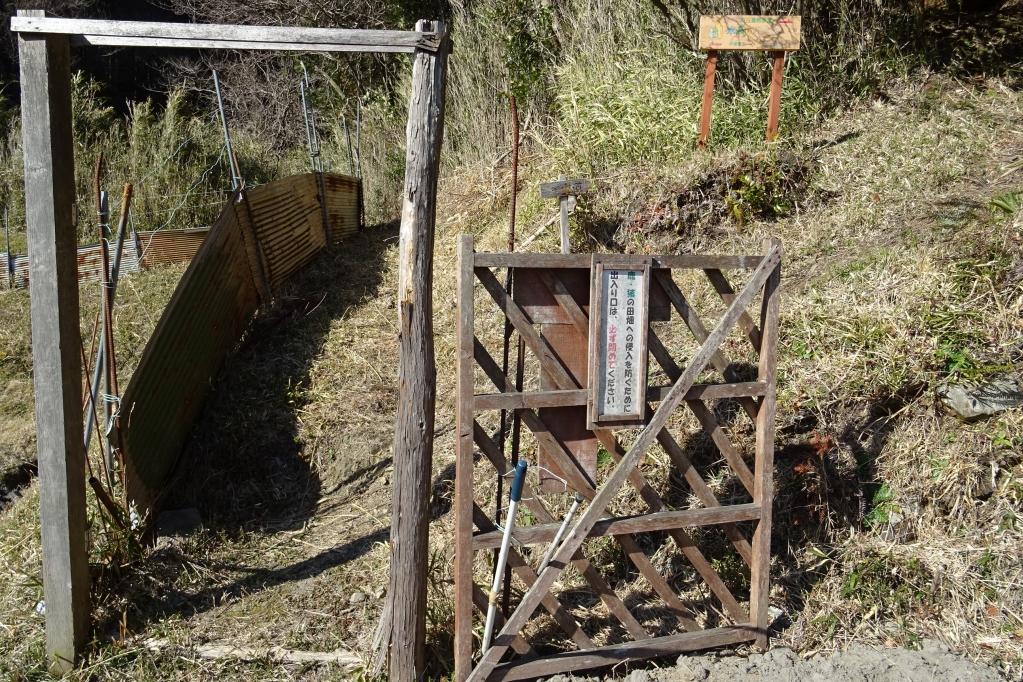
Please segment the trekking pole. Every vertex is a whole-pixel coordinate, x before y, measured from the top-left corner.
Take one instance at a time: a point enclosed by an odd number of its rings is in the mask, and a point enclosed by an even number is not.
[[[482,651],[485,652],[489,649],[493,631],[501,585],[503,577],[513,530],[516,508],[520,500],[526,472],[528,466],[527,461],[523,459],[516,464],[514,470],[514,476],[510,492],[510,501],[500,551],[492,585],[489,595],[488,609],[483,641]]]
[[[576,493],[574,500],[563,522],[552,540],[548,549],[540,563],[536,573],[541,573],[553,557],[570,523],[583,499],[581,493]]]

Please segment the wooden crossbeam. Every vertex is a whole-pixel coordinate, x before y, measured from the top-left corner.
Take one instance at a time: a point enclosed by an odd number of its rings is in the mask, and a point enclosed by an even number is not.
[[[510,253],[476,253],[473,261],[477,268],[579,268],[589,270],[592,264],[592,254],[569,254],[512,252]],[[763,260],[763,254],[745,255],[679,254],[681,255],[662,255],[652,257],[652,269],[683,269],[754,270]]]
[[[708,333],[701,319],[673,280],[669,271],[658,271],[653,274],[658,280],[669,299],[697,341],[703,343],[707,337]],[[712,355],[711,362],[712,366],[723,375],[726,381],[738,382],[739,378],[730,360],[720,348]],[[738,400],[752,420],[756,420],[757,407],[755,401],[748,398],[742,398]]]
[[[488,611],[489,601],[488,595],[476,583],[472,583],[472,600],[474,605],[483,612]],[[517,635],[512,641],[511,648],[517,653],[524,656],[537,656],[536,652],[521,635]],[[495,624],[497,628],[502,627],[505,620],[499,608],[495,613]]]
[[[760,519],[760,509],[754,504],[735,505],[658,512],[633,516],[604,519],[595,524],[590,537],[644,533],[684,528],[751,521]],[[514,527],[512,535],[517,544],[528,546],[548,542],[554,537],[561,522]],[[477,533],[473,538],[473,550],[477,551],[498,548],[504,533],[499,531]]]
[[[478,394],[474,396],[474,406],[477,411],[498,410],[535,409],[550,407],[582,406],[586,404],[588,393],[586,389],[557,390],[543,391],[492,393]],[[687,394],[685,400],[692,401],[722,399],[741,397],[758,397],[764,395],[767,389],[763,382],[756,381],[721,384],[695,384]],[[651,401],[660,401],[669,393],[671,386],[654,386],[647,389],[647,399]]]
[[[23,34],[67,34],[74,45],[107,46],[297,51],[310,52],[414,52],[418,49],[436,53],[444,37],[443,32],[295,27],[122,21],[16,16],[11,18],[11,32]]]
[[[704,269],[705,274],[723,301],[728,305],[734,300],[735,292],[727,278],[719,268]],[[749,315],[745,313],[740,317],[739,324],[746,334],[753,348],[759,353],[761,346],[761,331]]]
[[[689,632],[619,645],[610,645],[582,652],[569,652],[532,660],[513,661],[496,667],[489,679],[496,681],[505,681],[534,679],[572,671],[611,666],[661,655],[673,654],[747,642],[756,638],[755,630],[747,626],[726,626],[697,632]]]
[[[537,581],[526,593],[497,636],[492,647],[486,651],[468,679],[478,681],[487,679],[511,644],[512,638],[525,624],[565,567],[569,558],[579,549],[593,527],[666,424],[671,414],[681,403],[686,393],[709,362],[711,355],[773,272],[780,261],[780,247],[775,246],[763,258],[749,281],[723,315],[714,329],[693,357],[667,398],[661,403],[626,454],[612,472],[604,485],[568,534],[549,565],[541,573]]]
[[[702,428],[710,437],[736,476],[751,495],[753,494],[753,474],[743,459],[741,455],[735,448],[724,432],[712,411],[708,409],[702,400],[690,400],[687,397],[686,404],[700,422]]]

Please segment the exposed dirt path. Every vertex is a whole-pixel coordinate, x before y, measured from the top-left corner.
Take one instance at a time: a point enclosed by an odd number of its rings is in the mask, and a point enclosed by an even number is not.
[[[789,648],[776,648],[766,653],[741,656],[712,654],[680,657],[675,666],[654,670],[635,670],[623,678],[627,682],[748,682],[763,680],[779,680],[805,682],[996,682],[1003,679],[995,670],[952,652],[942,642],[927,640],[920,650],[897,649],[880,649],[856,644],[843,651],[802,659]],[[556,676],[548,682],[581,682],[584,678]]]

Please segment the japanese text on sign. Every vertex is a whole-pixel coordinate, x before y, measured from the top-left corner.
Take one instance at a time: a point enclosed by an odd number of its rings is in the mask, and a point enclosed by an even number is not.
[[[602,416],[641,416],[645,398],[645,363],[641,362],[641,353],[645,353],[645,305],[645,275],[644,270],[602,269],[602,300],[599,358],[599,388],[597,396],[597,413]]]

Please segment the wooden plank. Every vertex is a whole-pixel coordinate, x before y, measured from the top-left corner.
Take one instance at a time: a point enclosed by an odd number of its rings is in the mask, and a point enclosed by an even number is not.
[[[88,45],[231,49],[293,50],[307,51],[437,52],[445,35],[443,26],[436,30],[399,31],[383,30],[235,25],[49,18],[19,15],[11,18],[11,31],[15,33],[62,34],[78,37],[80,42]]]
[[[563,197],[583,195],[588,192],[590,188],[590,184],[589,180],[582,178],[563,178],[545,183],[541,183],[540,188],[541,197],[545,199],[559,199]]]
[[[46,607],[46,648],[48,667],[58,676],[73,668],[89,635],[89,573],[87,553],[84,446],[82,440],[82,374],[77,271],[77,240],[72,208],[75,201],[74,150],[72,138],[69,40],[56,36],[18,36],[22,104],[26,218],[31,284],[30,304],[38,464],[40,484],[40,514],[43,560],[43,590]],[[18,19],[43,16],[42,11],[19,12]]]
[[[709,50],[706,57],[705,74],[698,139],[698,146],[702,149],[706,149],[709,139],[712,113],[714,86],[718,54],[718,50]]]
[[[768,142],[774,141],[778,135],[784,72],[785,52],[776,50],[772,55],[772,76],[769,93],[766,137]]]
[[[695,354],[667,398],[660,405],[629,450],[610,475],[603,486],[569,532],[550,563],[541,573],[537,582],[523,597],[520,603],[496,638],[493,646],[485,653],[468,680],[486,680],[510,645],[511,636],[519,631],[534,611],[543,595],[547,592],[561,573],[567,561],[580,547],[593,527],[666,424],[671,414],[707,364],[713,351],[724,339],[729,330],[738,318],[738,313],[748,305],[780,260],[779,249],[773,249],[760,263],[749,282],[719,321],[707,340]]]
[[[801,16],[755,15],[711,15],[700,17],[699,32],[699,50],[727,50],[731,51],[776,50],[794,51],[800,48]]]
[[[458,330],[457,351],[456,458],[454,504],[456,538],[470,537],[473,530],[472,514],[473,502],[473,471],[474,371],[473,348],[474,311],[473,238],[471,234],[461,234],[458,241],[457,308]],[[473,552],[462,543],[455,544],[454,584],[455,598],[454,633],[455,680],[460,681],[467,677],[471,668],[473,635],[472,604],[467,594],[470,589],[477,589],[473,579]]]
[[[601,520],[594,525],[589,537],[655,532],[679,528],[697,527],[756,520],[760,518],[760,509],[754,504],[734,505],[660,512]],[[513,529],[513,538],[521,545],[533,545],[551,541],[560,526],[560,522],[517,527]],[[503,534],[500,530],[489,533],[479,533],[473,536],[473,552],[499,547]]]
[[[538,410],[538,416],[547,426],[552,437],[560,443],[590,480],[595,480],[596,476],[598,444],[592,433],[586,428],[585,406],[545,406]],[[580,386],[587,386],[587,337],[570,324],[542,324],[539,330],[546,346],[569,371]],[[542,491],[547,492],[557,492],[563,490],[563,485],[557,476],[565,477],[544,446],[540,446],[537,455]],[[540,389],[557,388],[556,380],[546,372],[541,370]]]
[[[525,268],[590,268],[593,254],[568,254],[515,252],[513,253],[476,253],[475,264],[477,269],[506,267]],[[651,256],[653,268],[680,269],[741,269],[750,270],[756,268],[763,259],[763,255],[723,255],[701,254],[682,254],[678,255],[661,255]]]
[[[763,514],[756,527],[753,538],[753,561],[751,567],[751,619],[757,630],[756,645],[765,650],[769,644],[768,630],[770,623],[769,609],[770,587],[771,529],[773,496],[774,443],[776,400],[776,367],[779,319],[781,267],[778,263],[765,285],[761,314],[762,339],[758,372],[758,378],[770,385],[757,418],[754,502],[762,506]],[[765,247],[773,252],[781,252],[781,242],[775,239],[765,241]]]
[[[532,679],[580,670],[587,670],[656,657],[751,641],[755,636],[747,626],[726,626],[695,632],[689,632],[657,638],[612,645],[576,652],[567,652],[532,660],[513,661],[496,667],[487,679],[494,681],[506,681]]]
[[[705,268],[705,274],[723,301],[728,305],[734,300],[735,292],[730,283],[719,268]],[[750,316],[745,311],[740,317],[739,324],[746,334],[754,350],[760,351],[760,330]]]
[[[572,324],[576,322],[568,316],[563,305],[552,292],[555,285],[559,291],[572,297],[584,311],[589,311],[590,279],[590,271],[574,268],[554,269],[516,268],[515,273],[515,283],[513,298],[534,323],[547,324]],[[671,307],[667,297],[656,282],[651,285],[649,317],[650,321],[666,321],[671,319]]]
[[[585,405],[588,395],[587,389],[556,390],[479,394],[475,396],[475,411],[530,409]],[[756,381],[722,384],[696,384],[687,392],[685,400],[706,400],[745,397],[758,397],[764,395],[767,389],[763,382]],[[647,389],[647,400],[658,401],[665,399],[672,386],[654,386]]]
[[[390,546],[390,576],[387,603],[380,629],[378,668],[382,668],[382,657],[386,650],[391,680],[417,680],[424,674],[424,661],[429,527],[431,494],[431,471],[434,437],[436,376],[433,324],[433,269],[438,177],[443,134],[448,41],[436,52],[418,49],[413,60],[406,152],[406,168],[399,239],[398,282],[398,400],[394,437]],[[417,21],[417,31],[447,35],[444,22]]]

